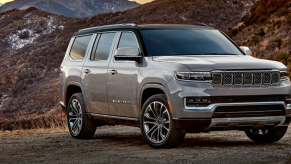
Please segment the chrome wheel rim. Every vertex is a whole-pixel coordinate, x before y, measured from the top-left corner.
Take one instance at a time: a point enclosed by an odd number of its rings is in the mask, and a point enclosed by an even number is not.
[[[148,105],[145,111],[143,121],[144,131],[147,137],[151,142],[156,143],[162,143],[168,136],[170,128],[170,115],[165,105],[159,102],[155,101]]]
[[[250,129],[250,132],[256,135],[266,135],[268,133],[268,129]]]
[[[82,125],[82,108],[80,103],[77,99],[73,99],[70,104],[69,109],[69,115],[68,117],[69,127],[71,131],[74,135],[78,135],[80,133]]]

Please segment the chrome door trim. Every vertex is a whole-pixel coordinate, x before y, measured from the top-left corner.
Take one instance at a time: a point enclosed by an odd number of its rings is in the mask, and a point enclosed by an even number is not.
[[[133,121],[138,121],[138,119],[136,118],[128,117],[116,116],[110,115],[100,114],[92,113],[88,113],[89,115],[97,117],[109,118],[116,119],[126,120]]]

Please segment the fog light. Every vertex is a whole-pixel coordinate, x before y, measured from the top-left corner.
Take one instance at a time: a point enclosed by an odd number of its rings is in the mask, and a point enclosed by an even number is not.
[[[285,103],[287,104],[291,104],[291,96],[285,96]]]
[[[209,98],[186,98],[186,106],[191,107],[205,107],[211,104],[211,99]]]

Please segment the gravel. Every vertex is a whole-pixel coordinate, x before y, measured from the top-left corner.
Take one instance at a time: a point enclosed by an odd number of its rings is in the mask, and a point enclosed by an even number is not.
[[[215,132],[195,134],[187,134],[185,139],[179,147],[174,149],[164,149],[158,150],[150,148],[143,139],[138,128],[123,126],[125,127],[118,127],[102,129],[97,129],[96,134],[92,140],[77,140],[72,138],[68,133],[64,134],[49,134],[18,136],[5,136],[0,138],[0,163],[38,163],[42,162],[47,163],[119,163],[184,163],[217,163],[221,164],[228,163],[245,164],[254,163],[258,164],[265,163],[277,163],[275,164],[291,163],[291,156],[290,127],[284,138],[277,143],[269,144],[258,144],[249,140],[243,132],[239,131]]]

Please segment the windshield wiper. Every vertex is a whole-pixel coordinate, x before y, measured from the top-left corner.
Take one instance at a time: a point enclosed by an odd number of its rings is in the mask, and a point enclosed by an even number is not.
[[[205,53],[203,54],[200,55],[237,55],[239,54],[227,53]]]

